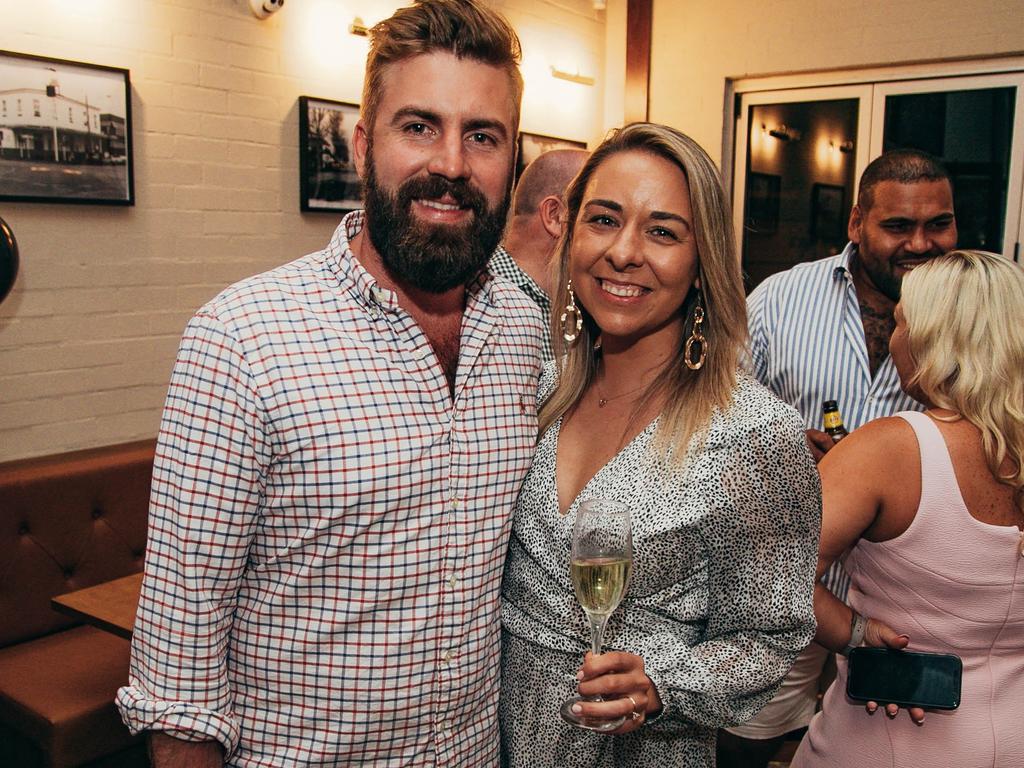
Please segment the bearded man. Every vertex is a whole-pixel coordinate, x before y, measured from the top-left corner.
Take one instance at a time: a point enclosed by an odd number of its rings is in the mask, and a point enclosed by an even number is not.
[[[119,691],[118,706],[132,731],[150,731],[154,766],[384,765],[489,766],[498,764],[499,585],[515,497],[532,459],[537,426],[534,406],[543,324],[531,299],[483,270],[501,235],[508,205],[522,86],[518,39],[502,17],[470,0],[422,0],[373,28],[361,120],[354,131],[353,154],[365,186],[365,210],[346,215],[326,249],[230,287],[198,312],[184,333],[165,408],[154,470],[146,571],[134,637],[129,685]]]

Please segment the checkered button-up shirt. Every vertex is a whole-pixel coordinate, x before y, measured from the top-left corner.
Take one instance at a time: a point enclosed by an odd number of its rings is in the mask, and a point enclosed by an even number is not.
[[[509,281],[518,287],[528,296],[532,299],[540,311],[544,329],[543,342],[543,358],[545,362],[554,359],[554,354],[550,338],[550,329],[551,301],[546,293],[519,265],[512,256],[503,246],[499,245],[492,256],[488,263],[488,270],[494,275]]]
[[[216,739],[226,747],[232,766],[380,765],[495,766],[498,752],[499,587],[513,505],[532,458],[537,426],[534,407],[541,346],[541,326],[523,294],[484,275],[468,288],[454,398],[430,344],[420,328],[357,262],[347,244],[364,222],[359,211],[346,217],[326,249],[227,289],[193,318],[182,340],[164,411],[153,479],[146,573],[133,643],[129,685],[117,694],[122,716],[133,731],[154,729],[188,740]]]

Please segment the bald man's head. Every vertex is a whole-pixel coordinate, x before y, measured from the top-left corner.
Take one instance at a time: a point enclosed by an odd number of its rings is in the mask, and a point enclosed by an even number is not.
[[[579,171],[589,155],[588,151],[577,149],[556,149],[541,154],[525,169],[515,189],[512,206],[512,216],[532,215],[536,213],[542,200],[552,195],[561,198],[570,181]]]

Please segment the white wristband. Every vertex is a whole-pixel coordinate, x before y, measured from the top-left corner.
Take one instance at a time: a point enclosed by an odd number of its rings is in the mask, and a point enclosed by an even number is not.
[[[867,623],[867,619],[856,612],[852,610],[851,625],[851,634],[848,643],[840,652],[843,656],[847,656],[852,649],[858,647],[862,644],[866,630]]]

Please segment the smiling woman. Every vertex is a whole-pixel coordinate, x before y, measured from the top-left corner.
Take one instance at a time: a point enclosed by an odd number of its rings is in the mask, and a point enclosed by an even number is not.
[[[697,250],[692,228],[689,189],[685,174],[676,164],[648,152],[633,150],[612,155],[591,177],[577,222],[570,259],[572,284],[579,298],[601,330],[606,355],[623,345],[644,344],[649,360],[667,359],[678,349],[683,335],[682,306],[691,289],[700,287],[697,277]]]
[[[670,127],[635,123],[613,134],[592,154],[566,193],[568,227],[558,247],[557,295],[567,302],[552,312],[556,357],[541,379],[541,434],[534,463],[518,499],[503,585],[502,738],[508,765],[712,766],[716,727],[748,719],[770,698],[789,666],[813,635],[811,600],[821,495],[798,415],[737,369],[746,339],[745,305],[727,206],[717,169],[697,143]],[[628,504],[633,524],[634,565],[628,593],[606,627],[606,646],[620,650],[584,656],[587,630],[570,581],[570,534],[581,504],[598,497]],[[592,727],[599,723],[609,735],[588,733],[560,720],[557,706],[575,686],[583,698],[572,710]]]

